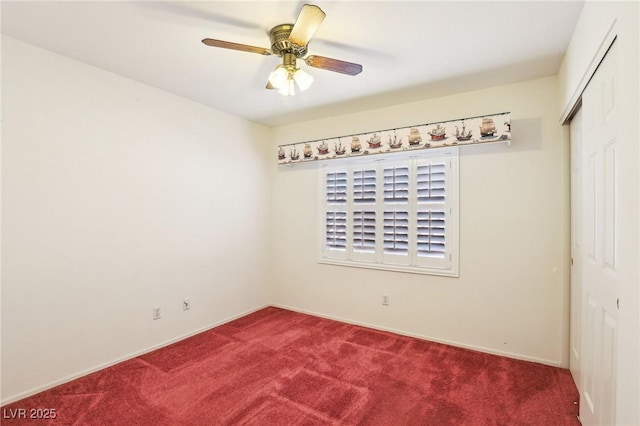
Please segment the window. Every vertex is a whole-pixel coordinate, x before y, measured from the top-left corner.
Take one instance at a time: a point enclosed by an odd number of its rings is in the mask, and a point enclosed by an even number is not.
[[[458,188],[457,169],[458,157],[457,148],[450,148],[409,158],[405,157],[379,160],[337,160],[320,168],[320,237],[319,262],[326,263],[438,275],[458,276]]]

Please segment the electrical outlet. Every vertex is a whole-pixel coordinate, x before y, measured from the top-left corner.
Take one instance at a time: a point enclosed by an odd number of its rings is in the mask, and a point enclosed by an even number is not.
[[[188,298],[184,298],[183,303],[183,309],[184,311],[192,309],[191,308],[191,302],[190,298],[186,297]]]
[[[382,296],[382,305],[387,306],[391,305],[390,304],[390,302],[389,295],[385,295],[387,294],[383,295]]]
[[[161,310],[159,306],[157,306],[153,308],[153,320],[156,320],[161,318]]]

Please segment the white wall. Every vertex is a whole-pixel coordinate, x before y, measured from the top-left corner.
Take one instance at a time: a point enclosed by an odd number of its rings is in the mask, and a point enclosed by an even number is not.
[[[624,178],[620,180],[619,191],[618,226],[621,231],[617,245],[620,283],[619,290],[620,306],[618,314],[618,345],[616,407],[616,423],[622,425],[640,424],[640,231],[640,145],[639,141],[640,127],[640,5],[637,1],[617,2],[596,2],[586,1],[559,73],[560,91],[560,110],[567,112],[572,108],[607,49],[612,37],[616,37],[617,60],[616,101],[619,127],[617,149],[619,149],[621,162],[617,166]]]
[[[268,296],[266,281],[269,228],[269,172],[265,151],[271,130],[209,108],[8,38],[2,37],[3,124],[2,133],[2,397],[5,402],[266,305]],[[192,310],[183,313],[181,300],[188,295],[192,301]],[[163,319],[152,321],[152,307],[161,306]]]
[[[557,120],[557,78],[551,77],[532,81],[283,127],[274,129],[273,158],[273,206],[271,283],[272,301],[278,305],[426,338],[566,367],[568,363],[568,206],[568,144],[563,130]],[[275,165],[276,145],[499,112],[512,112],[513,146],[509,148],[502,144],[460,148],[460,279],[317,264],[316,260],[317,222],[317,166],[309,164],[284,167]],[[382,293],[390,294],[391,307],[381,306]]]

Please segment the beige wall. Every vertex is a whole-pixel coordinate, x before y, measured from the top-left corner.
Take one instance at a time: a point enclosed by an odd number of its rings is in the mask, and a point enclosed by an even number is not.
[[[2,397],[5,402],[186,335],[267,304],[268,294],[265,283],[269,221],[269,174],[265,152],[268,129],[132,81],[4,37],[2,41],[2,232]],[[163,319],[152,321],[152,307],[161,306]],[[191,297],[192,309],[183,313],[182,298]]]
[[[272,152],[272,227],[271,300],[277,305],[435,340],[554,365],[567,366],[568,280],[568,145],[564,131],[558,122],[557,78],[551,77],[516,84],[299,124],[274,129]],[[509,148],[503,144],[460,148],[460,279],[317,264],[317,166],[310,164],[282,167],[275,164],[276,145],[499,112],[512,112],[513,146]],[[382,293],[390,295],[391,306],[381,306]]]

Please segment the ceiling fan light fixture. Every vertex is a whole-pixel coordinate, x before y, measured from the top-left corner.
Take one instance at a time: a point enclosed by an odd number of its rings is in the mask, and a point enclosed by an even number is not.
[[[294,96],[295,94],[295,86],[294,81],[291,77],[279,89],[279,93],[284,96]]]
[[[283,63],[277,66],[270,75],[268,81],[268,87],[278,89],[280,94],[286,96],[291,96],[295,95],[295,86],[297,85],[300,91],[305,91],[310,87],[313,81],[313,77],[306,72],[296,67],[296,58],[295,54],[289,53],[283,54]]]
[[[284,86],[289,78],[289,72],[284,65],[278,65],[274,71],[270,75],[268,81],[274,88],[279,89]]]
[[[293,78],[301,91],[305,91],[310,87],[313,82],[313,77],[302,69],[297,69],[293,75]]]

